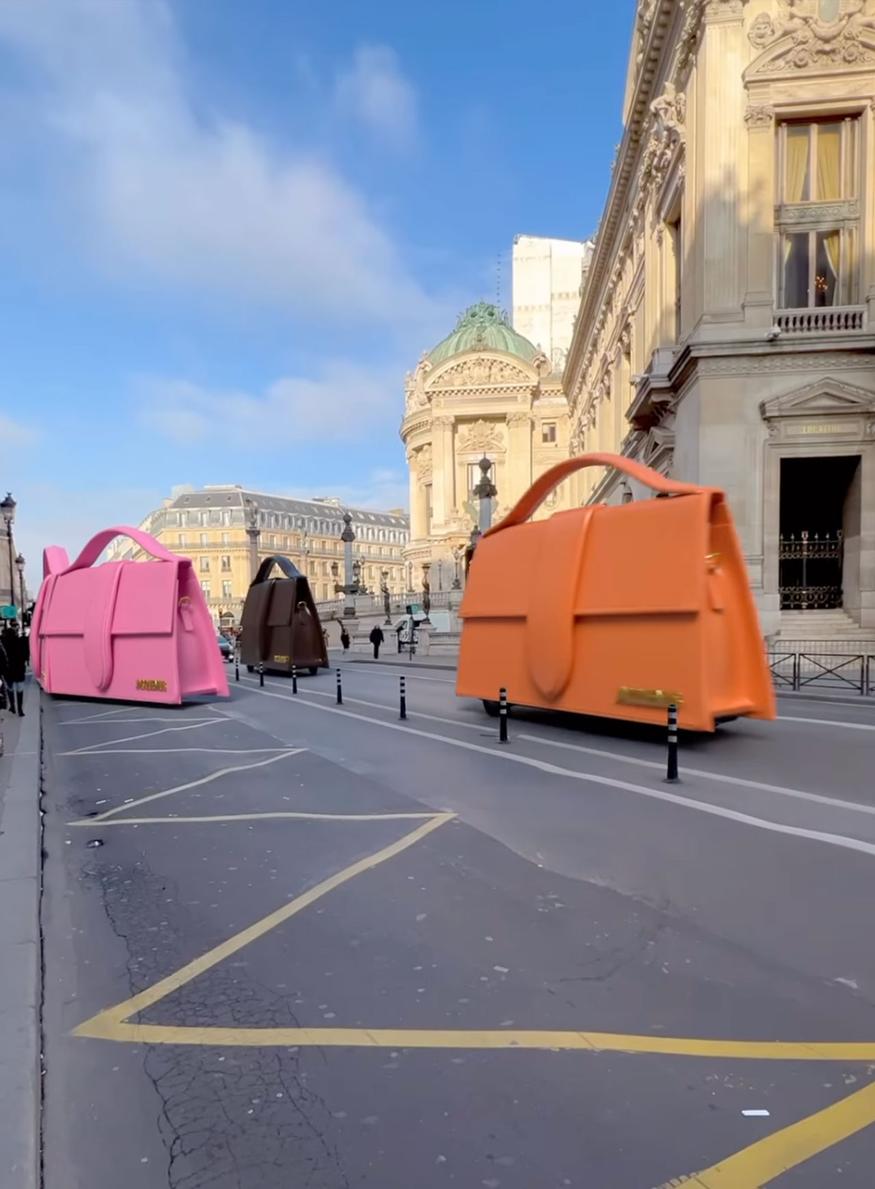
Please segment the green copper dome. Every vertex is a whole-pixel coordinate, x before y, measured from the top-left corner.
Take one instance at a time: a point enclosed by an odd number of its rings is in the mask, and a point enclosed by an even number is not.
[[[455,329],[429,353],[428,358],[432,365],[436,365],[455,355],[469,351],[490,349],[504,351],[532,363],[539,350],[530,342],[513,329],[506,314],[493,304],[481,302],[468,308],[459,318]]]

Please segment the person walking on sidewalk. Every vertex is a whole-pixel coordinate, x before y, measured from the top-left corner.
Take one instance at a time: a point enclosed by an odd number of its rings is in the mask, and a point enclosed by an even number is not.
[[[350,638],[345,625],[341,625],[340,639],[343,650],[345,652],[350,648]]]
[[[6,682],[10,700],[10,710],[16,710],[19,716],[24,717],[23,702],[24,684],[29,656],[28,640],[18,633],[17,627],[12,626],[5,628],[0,638],[6,657]]]
[[[369,639],[373,647],[374,660],[379,659],[379,650],[384,641],[384,635],[379,625],[375,625],[370,632]]]

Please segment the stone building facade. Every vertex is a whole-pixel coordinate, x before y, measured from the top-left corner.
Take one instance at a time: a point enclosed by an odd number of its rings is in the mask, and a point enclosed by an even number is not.
[[[814,632],[820,615],[834,626],[875,637],[875,0],[640,0],[628,70],[623,132],[563,378],[570,405],[572,453],[600,449],[622,452],[676,478],[719,486],[729,493],[766,635]],[[642,497],[616,475],[584,472],[576,484],[575,501]]]
[[[593,247],[592,241],[579,241],[524,235],[514,237],[512,260],[512,281],[513,299],[512,322],[514,329],[546,355],[554,372],[560,373],[563,368],[572,336],[574,324]]]
[[[370,592],[379,593],[384,573],[392,595],[408,591],[412,574],[403,557],[408,538],[408,517],[401,509],[385,512],[348,508],[337,500],[302,500],[250,491],[237,486],[210,486],[168,499],[139,525],[172,552],[191,558],[215,621],[231,625],[238,622],[251,577],[250,539],[247,534],[248,517],[254,509],[258,530],[258,560],[276,553],[285,554],[307,575],[315,600],[323,601],[335,598],[335,584],[345,582],[343,547],[340,537],[344,512],[350,512],[355,536],[354,559],[360,564],[361,582]],[[126,538],[118,538],[110,550],[111,559],[142,558],[142,551]]]
[[[479,460],[485,455],[492,463],[491,477],[498,491],[493,510],[493,521],[504,514],[542,472],[568,455],[568,408],[559,380],[545,354],[513,329],[506,315],[489,303],[479,303],[462,314],[454,331],[421,359],[415,371],[407,376],[405,412],[400,431],[406,449],[410,478],[410,541],[406,553],[417,573],[429,565],[432,590],[449,589],[479,513],[472,491],[480,478]],[[545,514],[568,504],[569,490],[550,499]]]

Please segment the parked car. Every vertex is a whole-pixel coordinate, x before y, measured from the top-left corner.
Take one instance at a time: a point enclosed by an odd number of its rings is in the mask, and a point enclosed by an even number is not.
[[[217,641],[220,652],[224,661],[231,662],[234,658],[234,646],[223,634],[217,633]]]

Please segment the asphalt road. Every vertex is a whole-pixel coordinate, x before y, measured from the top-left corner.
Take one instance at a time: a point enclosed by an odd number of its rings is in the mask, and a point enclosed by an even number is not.
[[[343,668],[344,706],[336,706],[334,673],[300,679],[297,699],[284,679],[242,680],[228,702],[163,709],[44,699],[45,1179],[46,1189],[443,1189],[650,1189],[665,1185],[870,1189],[875,1179],[875,954],[872,919],[875,866],[875,708],[784,700],[777,724],[734,722],[712,737],[683,740],[680,785],[663,784],[663,741],[646,731],[516,713],[506,748],[478,705],[454,698],[451,673],[349,664]],[[407,676],[409,718],[398,719],[398,673]]]

